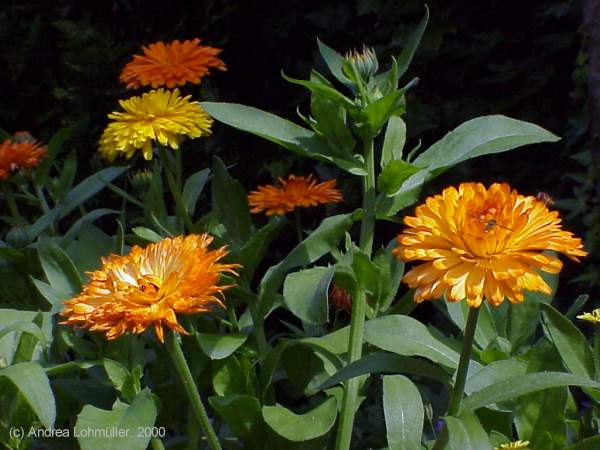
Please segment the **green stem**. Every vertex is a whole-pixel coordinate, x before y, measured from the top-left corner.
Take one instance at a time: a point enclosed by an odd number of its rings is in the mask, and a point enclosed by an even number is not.
[[[162,159],[169,188],[175,202],[177,223],[177,227],[179,230],[182,218],[187,228],[188,232],[192,231],[194,227],[193,223],[187,212],[183,203],[181,187],[181,174],[180,159],[175,165],[175,175],[168,159],[167,150],[162,147],[160,153]]]
[[[264,317],[261,316],[257,305],[250,305],[250,311],[252,316],[254,327],[254,331],[257,342],[258,352],[260,361],[264,361],[269,351],[269,344],[266,338],[264,327]]]
[[[164,446],[160,438],[154,437],[153,437],[150,442],[153,450],[165,450]]]
[[[300,212],[298,208],[294,208],[294,219],[298,242],[300,245],[303,241],[303,234],[301,218]]]
[[[452,416],[456,416],[460,410],[460,406],[463,398],[467,374],[472,351],[477,322],[480,308],[470,308],[463,336],[463,343],[459,363],[456,374],[454,385],[450,398],[448,411],[447,415]],[[432,450],[440,450],[444,448],[447,442],[448,436],[446,427],[444,427],[437,440]]]
[[[374,155],[373,140],[365,142],[364,148],[367,176],[363,177],[363,219],[361,224],[360,243],[361,250],[370,256],[372,251],[373,239],[375,223],[375,201],[376,199],[375,184]]]
[[[338,427],[335,450],[348,450],[350,447],[358,393],[361,381],[360,377],[355,377],[348,380],[344,386],[344,393]],[[361,358],[362,351],[362,347],[364,331],[364,322],[366,306],[366,297],[364,291],[358,288],[356,298],[353,298],[353,305],[351,322],[350,327],[350,338],[347,364],[349,364]]]
[[[479,312],[481,308],[470,308],[464,332],[462,349],[458,367],[457,369],[456,378],[450,399],[449,405],[448,414],[454,416],[458,413],[464,392],[465,385],[474,339]]]
[[[22,217],[19,210],[14,198],[13,194],[8,182],[0,182],[0,184],[2,187],[2,191],[4,195],[4,198],[14,219],[21,222]]]
[[[216,434],[211,424],[194,381],[177,336],[173,331],[168,331],[166,338],[166,346],[182,383],[185,389],[193,411],[207,439],[209,446],[212,450],[222,450]]]
[[[361,250],[370,256],[372,251],[375,220],[375,182],[373,141],[369,140],[363,144],[367,171],[367,175],[363,179],[363,219],[361,223],[360,244]],[[349,450],[351,442],[354,419],[357,406],[358,391],[360,386],[360,377],[353,377],[344,384],[344,392],[335,449],[340,450]],[[366,306],[366,293],[360,286],[353,297],[348,354],[348,365],[361,358],[362,352]]]

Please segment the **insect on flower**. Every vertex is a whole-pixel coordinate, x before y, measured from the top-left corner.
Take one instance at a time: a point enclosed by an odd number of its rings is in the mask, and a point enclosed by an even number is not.
[[[536,194],[536,198],[547,206],[552,206],[555,202],[554,198],[550,196],[547,192],[540,191]]]

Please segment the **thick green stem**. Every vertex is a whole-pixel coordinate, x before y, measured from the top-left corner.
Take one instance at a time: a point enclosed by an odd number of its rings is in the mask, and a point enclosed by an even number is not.
[[[182,383],[185,389],[193,411],[196,418],[207,438],[209,446],[212,450],[222,450],[216,434],[210,422],[193,378],[177,337],[173,331],[168,331],[166,338],[166,346]]]
[[[463,343],[459,363],[456,374],[454,386],[450,398],[448,411],[447,415],[454,416],[458,414],[464,393],[467,374],[472,351],[477,322],[480,308],[470,308],[463,336]],[[444,448],[448,439],[448,433],[445,426],[437,440],[432,450],[440,450]]]
[[[375,202],[376,198],[375,185],[374,156],[373,140],[365,141],[364,154],[366,164],[367,174],[363,179],[363,219],[361,224],[360,245],[361,250],[370,256],[372,251],[374,231],[375,221]]]
[[[363,179],[363,219],[361,223],[360,246],[361,250],[370,256],[372,251],[375,220],[375,181],[373,140],[368,140],[364,146],[364,153],[367,171],[367,175]],[[355,377],[347,381],[344,386],[344,392],[335,449],[340,450],[349,450],[351,442],[354,419],[357,406],[357,398],[361,378]],[[366,294],[363,289],[359,287],[354,296],[353,301],[347,364],[349,364],[361,358],[362,352],[366,306]]]
[[[175,167],[174,170],[169,160],[166,149],[161,148],[160,153],[165,171],[168,186],[175,203],[177,218],[177,227],[179,228],[181,224],[181,220],[183,220],[189,232],[193,230],[194,226],[192,221],[187,212],[182,197],[180,155],[176,160]]]
[[[358,393],[360,381],[360,377],[355,377],[348,380],[345,384],[341,412],[339,419],[335,450],[348,450],[350,447]],[[353,300],[352,318],[350,328],[350,339],[348,357],[348,364],[360,359],[362,352],[362,348],[364,329],[364,321],[366,305],[366,297],[363,290],[359,288],[358,295]]]
[[[11,189],[7,182],[0,182],[0,184],[2,187],[2,191],[4,195],[4,198],[14,219],[20,221],[22,218],[17,205],[14,199],[14,197]]]

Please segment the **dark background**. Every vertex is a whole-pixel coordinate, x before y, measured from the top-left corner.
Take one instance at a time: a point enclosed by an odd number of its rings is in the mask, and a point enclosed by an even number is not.
[[[423,1],[321,1],[299,0],[277,1],[152,1],[132,0],[85,2],[72,0],[51,2],[20,1],[4,2],[0,14],[0,128],[10,132],[26,129],[45,141],[64,125],[77,128],[70,142],[83,166],[93,170],[104,165],[97,156],[97,141],[107,122],[106,114],[117,108],[117,99],[132,95],[117,82],[121,68],[142,45],[161,40],[201,38],[206,45],[220,47],[229,71],[216,73],[200,85],[183,89],[199,98],[242,103],[265,109],[294,120],[297,106],[306,112],[308,95],[301,87],[284,82],[279,72],[305,79],[313,66],[326,74],[316,50],[316,36],[342,53],[364,43],[374,47],[384,68],[424,13]],[[527,195],[543,190],[555,197],[569,228],[585,237],[586,247],[591,254],[580,267],[568,262],[559,295],[566,303],[582,292],[597,293],[600,240],[600,219],[595,182],[598,176],[587,143],[586,39],[582,30],[581,4],[575,1],[430,0],[431,21],[405,81],[416,75],[421,80],[408,99],[408,149],[422,140],[424,149],[460,123],[480,115],[499,113],[538,124],[564,138],[557,144],[531,146],[496,156],[487,156],[456,167],[427,188],[431,193],[450,183],[471,180],[487,182],[505,180]],[[214,139],[191,142],[186,167],[191,172],[210,165],[210,154],[217,154],[232,166],[232,172],[248,190],[287,172],[332,171],[294,157],[274,145],[216,124]],[[349,204],[358,199],[351,183],[340,181]],[[388,240],[398,231],[384,224],[379,229],[380,243]]]

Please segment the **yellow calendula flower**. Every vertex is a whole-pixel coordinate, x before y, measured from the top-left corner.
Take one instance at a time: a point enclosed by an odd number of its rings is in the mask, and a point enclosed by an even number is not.
[[[591,323],[595,325],[600,325],[600,308],[596,308],[598,309],[595,309],[590,312],[586,312],[580,315],[576,316],[577,318]]]
[[[530,442],[528,441],[523,441],[519,440],[514,442],[502,444],[499,446],[494,448],[494,450],[528,450]]]
[[[479,183],[463,183],[458,188],[452,187],[446,188],[441,194],[428,198],[425,203],[416,208],[415,217],[405,217],[404,222],[408,226],[398,237],[395,255],[405,261],[426,261],[408,272],[403,279],[411,288],[415,288],[415,302],[445,297],[452,302],[466,299],[470,307],[479,307],[484,298],[493,305],[499,305],[505,298],[514,303],[523,302],[523,290],[538,291],[549,295],[552,290],[539,274],[538,270],[557,274],[563,265],[558,258],[541,252],[547,249],[562,253],[575,261],[586,255],[580,239],[561,229],[561,220],[557,212],[549,210],[546,204],[535,197],[520,195],[506,183],[496,183],[487,188]]]
[[[182,97],[177,89],[171,91],[162,89],[158,89],[120,102],[123,112],[114,112],[107,116],[113,120],[106,128],[100,140],[100,151],[103,157],[111,162],[120,155],[129,158],[137,151],[141,150],[145,159],[149,160],[153,158],[152,146],[154,141],[177,150],[184,137],[196,138],[210,134],[213,120],[201,106],[199,102],[189,100],[191,96]]]
[[[213,251],[207,248],[213,239],[209,234],[167,238],[143,248],[136,246],[125,256],[111,255],[102,259],[102,268],[89,273],[90,281],[79,296],[67,301],[61,315],[66,318],[62,323],[105,333],[108,340],[117,338],[126,332],[141,333],[152,325],[158,338],[163,343],[163,324],[178,333],[189,334],[178,322],[176,314],[191,314],[211,311],[214,306],[223,306],[219,296],[232,285],[218,285],[220,275],[224,273],[235,273],[238,264],[224,264],[219,262],[227,253],[225,246]]]

